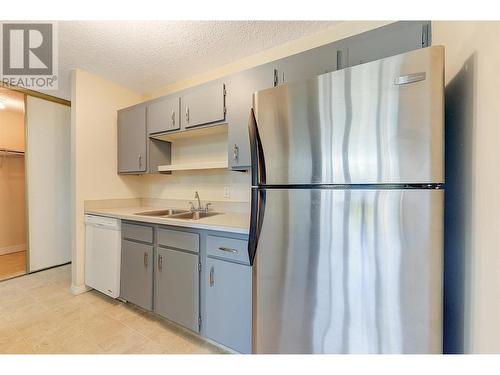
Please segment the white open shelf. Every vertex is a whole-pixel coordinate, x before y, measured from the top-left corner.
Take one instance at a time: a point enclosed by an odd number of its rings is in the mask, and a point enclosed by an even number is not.
[[[168,141],[171,145],[170,160],[169,164],[158,165],[157,170],[161,173],[169,173],[173,171],[207,170],[222,169],[228,169],[227,147],[228,129],[227,124],[195,129],[181,132],[165,134],[158,138],[164,141]]]
[[[228,164],[227,160],[225,161],[203,162],[195,163],[191,163],[175,164],[159,166],[157,170],[160,172],[179,171],[188,170],[194,170],[217,169],[228,169]]]

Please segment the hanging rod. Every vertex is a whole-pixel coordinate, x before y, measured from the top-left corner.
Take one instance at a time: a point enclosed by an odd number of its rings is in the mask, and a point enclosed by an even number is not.
[[[25,153],[24,151],[20,151],[11,149],[4,148],[0,148],[0,152],[1,152],[8,155],[23,156],[25,155]]]

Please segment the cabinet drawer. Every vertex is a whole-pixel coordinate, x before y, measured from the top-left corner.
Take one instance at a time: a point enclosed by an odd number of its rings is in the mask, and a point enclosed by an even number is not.
[[[129,239],[149,243],[153,243],[153,227],[149,226],[129,223],[124,222],[122,225],[122,237]]]
[[[247,241],[243,240],[209,235],[207,238],[207,255],[211,256],[210,255],[225,259],[232,260],[246,264],[249,264],[248,253],[248,245]]]
[[[195,233],[192,233],[181,231],[172,230],[164,228],[158,228],[157,235],[159,245],[174,248],[195,252],[199,252],[199,235]]]

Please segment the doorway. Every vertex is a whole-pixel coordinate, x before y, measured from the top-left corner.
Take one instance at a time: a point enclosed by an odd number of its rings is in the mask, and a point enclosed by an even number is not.
[[[0,280],[6,279],[26,274],[27,270],[27,233],[25,159],[25,94],[0,87]]]

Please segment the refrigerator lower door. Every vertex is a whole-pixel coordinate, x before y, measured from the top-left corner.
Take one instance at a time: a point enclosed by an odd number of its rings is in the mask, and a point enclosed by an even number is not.
[[[254,264],[253,337],[253,352],[258,353],[442,353],[442,338],[443,216],[444,190],[384,189],[377,190],[303,189],[267,189],[266,194],[266,206]]]

